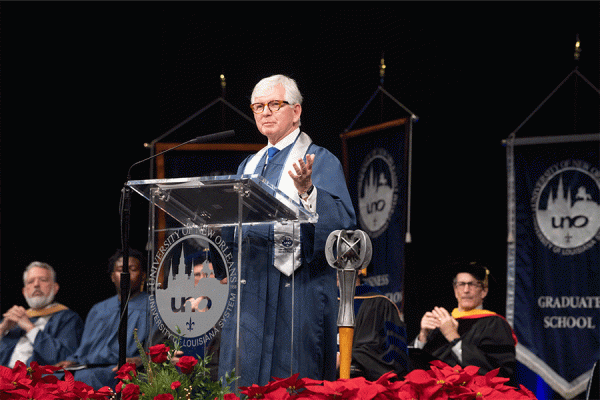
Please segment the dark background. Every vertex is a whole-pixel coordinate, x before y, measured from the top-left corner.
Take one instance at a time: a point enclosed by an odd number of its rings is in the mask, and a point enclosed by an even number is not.
[[[115,293],[106,271],[107,258],[120,246],[119,197],[130,165],[150,155],[144,144],[160,136],[221,96],[251,117],[248,105],[252,88],[259,79],[279,72],[295,78],[304,97],[302,127],[315,141],[341,157],[339,135],[347,129],[380,84],[379,63],[383,55],[387,66],[383,87],[420,118],[414,126],[411,230],[413,242],[408,245],[405,275],[405,314],[410,339],[416,335],[421,315],[435,305],[454,306],[455,302],[443,265],[453,257],[480,258],[490,265],[495,281],[487,307],[504,314],[506,255],[506,194],[505,149],[500,142],[516,129],[575,67],[595,86],[599,88],[599,2],[148,2],[2,2],[3,105],[2,110],[2,184],[1,311],[25,302],[20,294],[22,269],[33,260],[46,261],[56,268],[61,289],[56,299],[85,316],[93,304]],[[598,96],[581,78],[573,76],[517,133],[518,137],[599,132]],[[249,123],[220,102],[167,137],[175,142],[227,129],[236,129],[235,142],[266,142]],[[378,96],[352,128],[408,115],[385,96]],[[137,249],[146,246],[148,204],[139,196],[133,198],[131,240]],[[134,180],[150,177],[148,163],[132,170]],[[579,63],[573,58],[576,35],[583,44]],[[220,73],[226,75],[226,92],[220,87]]]

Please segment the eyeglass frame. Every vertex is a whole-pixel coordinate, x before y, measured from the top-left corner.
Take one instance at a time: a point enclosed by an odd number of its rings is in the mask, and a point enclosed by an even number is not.
[[[454,281],[453,283],[453,287],[459,289],[463,289],[465,286],[469,287],[469,286],[475,289],[483,289],[485,285],[480,281],[464,282],[458,282]]]
[[[279,111],[284,104],[290,105],[292,104],[287,101],[283,100],[273,100],[266,103],[254,103],[249,106],[252,110],[254,114],[260,114],[264,112],[265,110],[265,106],[268,107],[271,112],[274,112]],[[277,103],[279,107],[275,110],[271,109],[270,105],[268,104],[276,102]],[[262,111],[258,112],[255,111],[254,108],[255,105],[259,105],[263,106]]]

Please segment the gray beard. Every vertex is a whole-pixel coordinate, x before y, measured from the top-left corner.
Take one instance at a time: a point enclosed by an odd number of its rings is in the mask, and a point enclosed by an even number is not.
[[[47,296],[41,296],[25,297],[26,301],[31,309],[40,309],[45,307],[53,302],[54,298],[54,294],[52,292]]]

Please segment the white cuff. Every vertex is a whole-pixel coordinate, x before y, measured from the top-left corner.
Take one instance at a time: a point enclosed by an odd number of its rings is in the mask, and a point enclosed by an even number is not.
[[[25,335],[29,341],[33,344],[35,341],[37,334],[42,330],[38,327],[35,327],[28,332]]]
[[[306,200],[304,200],[300,198],[301,202],[305,208],[306,209],[311,212],[316,212],[317,193],[317,189],[315,186],[312,191]]]
[[[455,354],[461,364],[462,362],[462,342],[460,339],[452,348],[452,352]]]
[[[414,347],[419,349],[423,349],[423,348],[425,344],[418,339],[418,335],[416,339],[415,337],[414,344],[413,342]]]

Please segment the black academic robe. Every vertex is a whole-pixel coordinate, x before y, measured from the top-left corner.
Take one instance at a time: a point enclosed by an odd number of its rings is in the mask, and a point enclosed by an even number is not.
[[[361,285],[356,288],[354,308],[356,316],[352,352],[352,358],[351,377],[363,376],[370,381],[375,381],[384,374],[391,371],[397,374],[400,379],[408,372],[409,368],[405,325],[400,317],[399,310],[393,302],[375,289],[367,285]]]
[[[483,374],[500,367],[499,376],[512,378],[516,363],[515,352],[515,339],[512,329],[505,319],[496,314],[486,314],[479,316],[473,316],[462,318],[456,318],[459,324],[458,331],[462,345],[462,363],[451,349],[456,343],[448,342],[439,329],[432,330],[423,349],[427,353],[451,366],[459,364],[462,368],[470,365],[480,367],[479,373]]]

